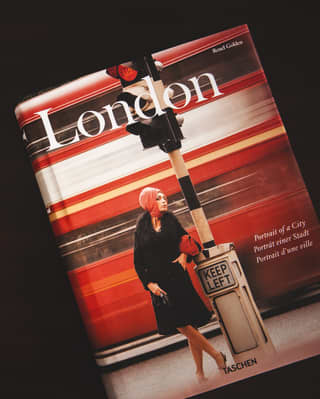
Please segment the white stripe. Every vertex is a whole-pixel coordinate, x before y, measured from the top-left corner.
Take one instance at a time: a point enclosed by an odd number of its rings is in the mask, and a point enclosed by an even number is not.
[[[168,155],[156,147],[143,151],[139,138],[133,135],[129,135],[120,139],[105,144],[47,167],[36,173],[37,180],[46,206],[53,204],[95,188],[164,161],[168,160]],[[185,113],[182,130],[186,139],[182,141],[182,152],[186,153],[256,125],[275,116],[277,110],[267,85],[261,85],[253,88],[235,93]]]

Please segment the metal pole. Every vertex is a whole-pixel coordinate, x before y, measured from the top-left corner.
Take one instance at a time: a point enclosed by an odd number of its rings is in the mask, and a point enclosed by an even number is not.
[[[200,240],[203,246],[204,250],[196,259],[196,263],[211,256],[211,249],[215,247],[215,242],[208,222],[195,190],[180,150],[181,144],[179,139],[173,143],[173,150],[166,151],[168,155],[180,185],[183,194],[188,206],[195,226],[198,232]],[[151,54],[148,54],[138,61],[139,65],[143,65],[145,69],[154,81],[155,91],[157,95],[159,103],[162,109],[166,109],[167,105],[163,101],[164,86]],[[167,128],[178,136],[183,137],[175,116],[172,111],[167,109],[165,117],[163,118],[163,126]]]
[[[210,256],[210,249],[216,246],[207,218],[201,205],[187,169],[182,155],[179,149],[169,152],[168,154],[182,191],[190,211],[191,216],[198,233],[199,237],[204,249],[203,256],[198,257],[196,261],[200,261]]]

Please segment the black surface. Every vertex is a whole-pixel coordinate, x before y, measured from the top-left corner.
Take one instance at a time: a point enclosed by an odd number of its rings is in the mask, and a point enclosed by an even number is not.
[[[306,3],[281,2],[281,10],[268,2],[258,2],[253,8],[246,1],[240,6],[212,6],[208,9],[208,1],[202,4],[185,2],[173,8],[153,7],[146,9],[108,9],[98,21],[99,10],[87,14],[87,20],[79,20],[76,14],[66,22],[59,20],[48,22],[43,18],[34,23],[0,23],[1,107],[1,254],[1,367],[0,372],[2,397],[63,398],[104,398],[104,392],[85,332],[66,276],[60,265],[53,238],[29,162],[25,153],[13,111],[16,104],[25,96],[129,59],[144,50],[156,51],[245,23],[248,24],[274,96],[288,132],[289,138],[314,204],[319,215],[318,94],[319,87],[318,70],[318,30],[316,16],[318,12]],[[320,362],[317,357],[218,390],[211,396],[217,398],[254,396],[265,397],[269,396],[295,398],[305,395],[312,398],[320,394],[318,374]]]

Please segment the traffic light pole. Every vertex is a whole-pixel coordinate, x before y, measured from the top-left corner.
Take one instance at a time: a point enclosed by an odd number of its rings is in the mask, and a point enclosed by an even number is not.
[[[168,109],[166,104],[163,101],[163,96],[164,86],[154,60],[150,54],[140,58],[136,61],[137,66],[150,76],[153,80],[155,91],[159,105],[162,111],[166,111],[164,115],[153,117],[159,120],[164,130],[171,133],[162,135],[167,138],[165,142],[160,143],[160,147],[163,151],[167,152],[181,188],[183,194],[187,203],[201,242],[204,249],[197,259],[198,261],[205,257],[209,257],[212,248],[215,247],[215,242],[208,222],[193,185],[180,150],[181,144],[182,133],[172,109]]]
[[[196,260],[199,261],[209,257],[211,252],[210,250],[215,246],[215,242],[208,222],[193,185],[182,155],[179,149],[178,149],[168,153],[172,167],[175,173],[186,201],[195,226],[204,249],[201,254]]]

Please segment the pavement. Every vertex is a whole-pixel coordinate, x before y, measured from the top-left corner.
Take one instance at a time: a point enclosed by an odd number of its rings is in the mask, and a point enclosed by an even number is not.
[[[276,368],[313,356],[320,353],[320,303],[316,302],[266,319],[265,324],[276,351],[276,355],[267,358],[255,357],[252,351],[248,357],[248,361],[237,365],[233,360],[222,335],[208,339],[217,350],[226,352],[227,356],[228,368],[219,372],[213,359],[204,353],[204,369],[208,380],[200,385],[197,381],[194,372],[194,365],[191,354],[187,346],[176,350],[153,357],[112,372],[105,372],[102,377],[109,399],[130,399],[134,398],[145,399],[176,399],[187,398],[249,377]]]

